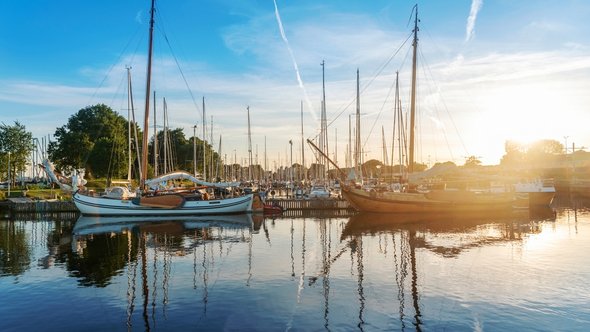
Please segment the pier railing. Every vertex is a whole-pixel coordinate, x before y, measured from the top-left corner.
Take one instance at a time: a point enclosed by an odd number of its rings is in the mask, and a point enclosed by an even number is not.
[[[288,211],[292,210],[347,210],[352,208],[346,200],[340,199],[268,199],[267,202],[275,202],[279,205]]]

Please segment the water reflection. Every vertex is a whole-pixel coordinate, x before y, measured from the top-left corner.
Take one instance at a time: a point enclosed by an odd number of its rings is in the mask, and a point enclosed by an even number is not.
[[[28,221],[16,222],[12,220],[0,220],[0,277],[11,276],[15,279],[34,268],[34,264],[41,269],[47,269],[57,264],[63,263],[67,258],[67,254],[70,236],[71,222],[61,222],[63,221],[52,222],[43,220],[34,222]],[[35,259],[35,251],[37,245],[43,245],[47,247],[47,251],[45,255]]]
[[[250,242],[251,231],[258,231],[263,220],[257,219],[256,224],[250,214],[236,215],[178,218],[146,217],[95,217],[81,216],[73,227],[72,236],[72,250],[75,254],[70,261],[69,269],[72,275],[78,278],[79,283],[84,286],[106,287],[116,275],[127,275],[127,326],[131,328],[137,297],[141,297],[143,325],[146,330],[155,325],[156,310],[160,304],[164,319],[166,319],[173,259],[180,259],[192,256],[192,280],[193,290],[202,287],[202,300],[204,314],[207,309],[208,297],[209,269],[215,265],[216,256],[228,254],[233,243]],[[140,294],[136,291],[139,286]]]
[[[524,235],[540,232],[539,223],[546,221],[555,221],[556,215],[551,208],[533,210],[513,211],[487,215],[465,213],[407,214],[387,214],[361,213],[350,217],[342,232],[341,241],[348,241],[352,261],[356,256],[358,284],[357,288],[359,304],[358,309],[358,327],[363,330],[364,320],[363,315],[366,303],[363,284],[364,273],[363,254],[363,243],[365,237],[378,238],[379,251],[386,254],[388,250],[393,251],[393,260],[395,275],[395,283],[398,289],[399,313],[400,326],[404,329],[408,327],[408,317],[411,317],[412,328],[418,331],[423,329],[416,258],[416,250],[426,250],[446,258],[453,258],[470,249],[498,243],[521,240]],[[412,314],[407,313],[408,307],[413,310]],[[412,298],[405,298],[408,292]]]
[[[553,228],[564,227],[565,214],[577,215],[575,210],[558,210],[558,223],[552,209],[481,216],[465,214],[409,215],[357,214],[347,218],[339,215],[306,218],[278,217],[269,220],[257,215],[216,216],[203,218],[79,218],[75,223],[41,222],[0,222],[0,253],[3,273],[9,272],[22,280],[34,278],[46,272],[34,266],[47,268],[47,280],[63,271],[73,278],[43,287],[19,288],[19,299],[34,298],[66,303],[73,296],[78,296],[88,312],[99,310],[104,314],[87,320],[143,329],[172,329],[180,326],[215,330],[236,329],[282,330],[286,329],[315,330],[387,329],[398,330],[466,329],[465,321],[484,312],[474,308],[483,297],[496,314],[507,305],[478,287],[496,288],[481,273],[500,279],[511,269],[512,275],[499,283],[518,283],[504,296],[513,297],[519,282],[538,277],[539,270],[550,270],[559,260],[549,259],[538,267],[520,257],[503,264],[501,253],[519,252],[528,245],[527,258],[531,257],[531,238],[548,244]],[[13,306],[21,310],[29,306],[22,300]],[[483,256],[491,265],[477,264]],[[10,265],[16,259],[22,260],[15,267]],[[582,218],[589,219],[586,211]]]

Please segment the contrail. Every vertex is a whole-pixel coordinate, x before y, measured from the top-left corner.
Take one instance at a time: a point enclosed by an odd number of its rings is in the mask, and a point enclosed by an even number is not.
[[[299,86],[303,91],[305,100],[308,106],[309,111],[312,115],[316,123],[318,120],[316,115],[313,111],[313,107],[310,101],[306,90],[300,75],[299,69],[292,50],[290,46],[289,42],[285,34],[282,22],[277,5],[276,0],[273,0],[275,9],[275,14],[280,32],[282,38],[285,43],[290,55],[296,74],[297,79]]]
[[[466,31],[466,35],[465,42],[467,42],[471,40],[473,36],[477,15],[483,4],[483,0],[472,0],[471,8],[469,16],[467,20]]]

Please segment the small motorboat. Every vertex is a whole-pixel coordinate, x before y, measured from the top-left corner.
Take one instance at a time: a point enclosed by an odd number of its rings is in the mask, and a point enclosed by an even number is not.
[[[263,210],[265,214],[278,214],[282,213],[285,209],[281,206],[275,202],[271,202],[269,203],[265,203],[264,206],[264,210]]]

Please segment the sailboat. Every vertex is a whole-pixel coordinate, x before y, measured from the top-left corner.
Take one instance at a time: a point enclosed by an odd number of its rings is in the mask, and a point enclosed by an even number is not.
[[[441,212],[450,211],[495,211],[501,209],[511,209],[516,199],[512,192],[501,193],[468,191],[470,190],[433,190],[419,191],[411,186],[405,186],[405,190],[384,192],[366,191],[352,183],[348,183],[341,188],[343,196],[357,211],[387,213]],[[408,173],[412,173],[414,164],[415,119],[416,99],[416,75],[418,32],[418,6],[414,5],[415,15],[413,35],[413,53],[411,99],[410,107],[409,154]],[[417,174],[410,174],[410,178]]]
[[[147,178],[148,148],[148,138],[150,98],[151,68],[152,64],[155,0],[151,0],[151,16],[149,30],[149,38],[144,120],[144,133],[142,143],[143,148],[141,158],[140,187],[136,196],[130,195],[97,195],[89,191],[77,190],[72,197],[76,206],[83,215],[108,216],[168,216],[225,214],[251,212],[254,195],[250,194],[241,195],[236,191],[227,190],[236,185],[231,183],[211,183],[198,180],[186,172],[176,172],[164,175],[158,178],[149,180]],[[149,189],[151,184],[159,183],[176,179],[187,179],[200,186],[195,188],[185,188],[179,191],[167,191],[161,192]],[[225,197],[216,197],[209,199],[208,194],[200,191],[205,187],[214,187],[221,188],[231,193]]]

